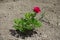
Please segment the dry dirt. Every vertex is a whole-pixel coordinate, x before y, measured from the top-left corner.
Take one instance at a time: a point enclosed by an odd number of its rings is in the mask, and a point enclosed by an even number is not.
[[[0,40],[60,40],[60,0],[0,0]],[[18,37],[11,35],[11,31],[8,30],[15,29],[11,26],[13,26],[13,19],[15,18],[19,18],[23,17],[23,16],[25,12],[29,12],[33,10],[31,9],[35,6],[39,6],[40,7],[42,11],[41,14],[44,12],[45,12],[45,16],[43,17],[42,22],[43,23],[42,27],[41,27],[37,29],[36,30],[37,34],[34,34],[30,37],[25,37],[25,39],[24,39],[20,37],[16,38]],[[37,18],[40,18],[40,15],[37,15]],[[27,32],[27,34],[28,34],[28,33]]]

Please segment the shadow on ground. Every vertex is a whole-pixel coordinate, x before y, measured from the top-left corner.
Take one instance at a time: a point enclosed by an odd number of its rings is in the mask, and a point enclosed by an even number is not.
[[[17,37],[17,38],[22,37],[20,38],[25,39],[25,37],[30,37],[34,34],[38,34],[37,33],[36,31],[28,31],[25,33],[23,33],[17,30],[13,30],[11,29],[9,30],[11,35]]]

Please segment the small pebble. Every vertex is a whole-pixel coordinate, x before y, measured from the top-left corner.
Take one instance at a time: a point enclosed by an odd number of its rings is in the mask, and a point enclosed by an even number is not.
[[[8,40],[12,40],[14,39],[10,39]]]
[[[41,33],[40,33],[36,35],[40,36],[38,37],[41,37]]]
[[[42,34],[41,32],[40,35]]]
[[[60,19],[60,16],[58,16],[59,17]]]
[[[9,9],[11,9],[10,7]]]
[[[17,0],[12,0],[15,2]]]
[[[56,4],[52,4],[55,6],[56,6]]]
[[[54,10],[50,10],[53,12],[54,12]]]
[[[6,17],[5,15],[4,17]]]
[[[58,25],[60,26],[60,22]]]
[[[43,35],[42,36],[42,37],[47,38],[47,35],[45,34]]]
[[[14,39],[17,40],[19,39]]]
[[[0,34],[1,36],[1,32]]]

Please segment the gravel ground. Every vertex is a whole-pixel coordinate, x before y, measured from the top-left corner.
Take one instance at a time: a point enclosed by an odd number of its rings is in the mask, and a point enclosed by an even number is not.
[[[0,0],[0,40],[60,40],[60,0]],[[24,38],[25,39],[21,38],[21,36],[17,38],[16,36],[12,35],[11,35],[11,31],[9,30],[12,30],[12,34],[15,32],[14,28],[12,27],[13,25],[13,19],[15,18],[19,18],[23,17],[23,16],[25,12],[29,12],[33,10],[31,9],[35,6],[39,6],[40,7],[42,11],[41,14],[44,12],[45,12],[45,15],[42,20],[41,20],[43,24],[42,27],[39,28],[35,30],[37,33],[38,34],[33,34],[30,38],[29,36]],[[41,18],[40,17],[40,15],[37,15],[37,19]],[[16,35],[18,35],[17,33]],[[23,36],[23,35],[22,34],[22,36]]]

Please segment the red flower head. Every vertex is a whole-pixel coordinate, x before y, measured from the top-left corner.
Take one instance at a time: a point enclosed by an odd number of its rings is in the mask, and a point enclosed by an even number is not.
[[[42,10],[38,7],[34,7],[33,11],[36,13],[42,12],[40,11]]]

